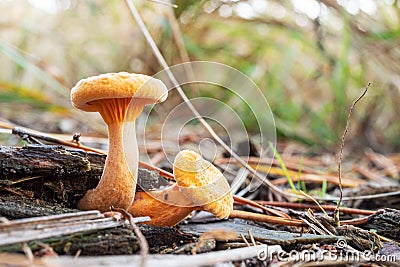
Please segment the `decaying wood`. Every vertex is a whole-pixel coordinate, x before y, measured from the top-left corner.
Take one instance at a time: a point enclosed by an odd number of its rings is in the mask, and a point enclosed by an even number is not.
[[[57,253],[72,255],[80,251],[81,255],[93,255],[93,253],[102,255],[129,254],[135,253],[139,248],[138,243],[136,238],[126,226],[126,223],[110,218],[105,218],[104,215],[97,211],[81,211],[77,212],[61,214],[7,221],[0,224],[0,252],[22,252],[22,242],[26,242],[32,251],[39,252],[43,249],[43,244],[49,245]],[[148,220],[150,218],[135,218],[136,221]],[[37,240],[41,240],[40,244]]]
[[[100,180],[106,156],[94,153],[75,150],[67,150],[60,146],[30,146],[21,147],[8,147],[0,146],[0,188],[1,196],[8,195],[21,195],[30,198],[34,198],[46,201],[56,202],[65,207],[75,208],[78,200],[90,189],[94,188]],[[146,188],[157,188],[161,185],[165,185],[167,181],[159,176],[158,172],[139,168],[138,179],[138,184]]]
[[[50,246],[57,255],[69,255],[73,256],[78,254],[82,256],[105,255],[130,255],[138,253],[140,247],[136,237],[129,228],[121,226],[120,227],[81,232],[73,234],[60,236],[27,242],[27,246],[38,256],[45,254],[45,246]],[[2,246],[0,248],[0,252],[15,253],[22,253],[23,243],[15,243],[17,244]],[[154,254],[159,251],[154,250]]]
[[[16,219],[59,214],[79,211],[75,209],[77,202],[84,194],[88,190],[95,187],[100,179],[106,156],[97,154],[71,150],[66,150],[60,146],[0,147],[0,215],[8,219]],[[107,229],[98,229],[94,231],[86,228],[78,233],[67,233],[71,230],[67,227],[57,234],[65,231],[62,236],[54,237],[39,236],[35,239],[51,246],[58,253],[72,255],[78,251],[83,255],[112,255],[137,253],[138,243],[135,236],[129,228],[125,227],[114,221],[109,221],[105,223],[113,228]],[[140,227],[149,242],[150,252],[157,253],[167,248],[175,247],[196,241],[192,235],[183,233],[172,227],[159,228],[142,225]],[[141,184],[148,188],[158,187],[166,182],[154,171],[139,169],[140,179],[144,178]],[[0,251],[21,252],[21,244],[10,246],[1,246]],[[41,248],[34,241],[27,244],[34,250]],[[43,232],[50,233],[50,229]]]
[[[63,235],[69,235],[74,233],[112,228],[118,227],[123,225],[123,221],[119,221],[112,218],[106,218],[99,211],[85,211],[55,215],[30,218],[27,218],[0,223],[0,246],[43,239]],[[135,223],[151,220],[149,217],[139,217],[134,219]]]
[[[66,207],[60,204],[42,200],[38,199],[28,198],[17,194],[17,195],[11,193],[7,191],[3,192],[0,191],[0,215],[9,219],[16,219],[33,217],[40,216],[52,215],[64,213],[75,212],[79,210]]]
[[[80,255],[120,255],[124,254],[128,255],[137,253],[139,249],[139,243],[135,235],[126,222],[121,221],[117,221],[112,218],[104,218],[103,214],[96,211],[92,211],[82,212],[81,211],[72,213],[30,218],[19,220],[10,221],[3,219],[0,225],[0,252],[22,252],[22,242],[26,242],[32,251],[37,252],[42,249],[41,243],[51,246],[57,254],[74,255],[79,251]],[[145,225],[139,225],[140,229],[148,241],[151,253],[159,253],[166,249],[175,248],[187,244],[197,241],[195,235],[183,232],[176,228],[172,227],[153,227]],[[139,222],[141,218],[135,218],[134,221]]]
[[[259,245],[250,247],[226,250],[195,255],[149,255],[145,263],[145,267],[174,266],[209,266],[224,262],[238,261],[257,258],[262,252],[269,253],[264,258],[269,258],[272,254],[281,250],[280,246],[269,246],[267,251],[264,245]],[[25,256],[12,254],[0,254],[0,264],[7,264],[10,266],[33,266],[31,265],[49,267],[58,266],[56,267],[69,266],[81,267],[94,266],[138,266],[141,259],[140,256],[126,256],[80,257],[76,258],[63,256],[61,257],[51,257],[36,259],[31,263]]]
[[[238,234],[237,238],[228,240],[231,241],[240,240],[240,234],[249,239],[249,229],[255,240],[267,244],[277,244],[289,248],[293,246],[293,245],[315,243],[325,243],[327,244],[336,242],[340,237],[336,236],[293,233],[287,232],[285,231],[269,230],[251,223],[246,223],[246,221],[236,219],[234,223],[227,221],[207,223],[208,224],[195,224],[181,225],[180,229],[186,233],[195,234],[204,233],[210,231],[214,231],[223,229],[233,231]]]
[[[400,210],[386,209],[380,210],[370,217],[366,226],[366,228],[370,229],[374,229],[379,234],[394,240],[400,241]]]
[[[350,225],[342,225],[336,228],[336,234],[346,236],[348,239],[348,244],[354,248],[359,249],[357,250],[364,251],[369,250],[375,252],[379,252],[382,247],[382,243],[379,237],[375,234],[363,229]]]

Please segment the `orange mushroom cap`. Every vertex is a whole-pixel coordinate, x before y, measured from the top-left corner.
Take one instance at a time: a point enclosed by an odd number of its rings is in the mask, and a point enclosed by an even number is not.
[[[174,162],[174,171],[175,179],[182,193],[186,195],[195,205],[199,206],[203,209],[212,213],[219,218],[228,218],[233,208],[233,204],[234,200],[230,191],[230,187],[226,179],[220,171],[211,163],[204,159],[196,152],[188,150],[184,150],[178,153]]]
[[[71,102],[74,107],[89,112],[94,112],[99,111],[96,105],[92,105],[90,102],[98,100],[129,98],[137,98],[149,100],[149,104],[151,102],[156,103],[165,101],[167,97],[167,89],[163,82],[159,80],[146,75],[123,72],[117,73],[106,73],[80,80],[71,90]]]

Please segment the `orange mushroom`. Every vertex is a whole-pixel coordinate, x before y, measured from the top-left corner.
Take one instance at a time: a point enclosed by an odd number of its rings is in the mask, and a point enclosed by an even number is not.
[[[146,224],[161,226],[171,226],[176,224],[183,220],[194,210],[204,210],[212,213],[219,218],[228,218],[233,209],[233,199],[228,182],[220,171],[211,163],[204,159],[198,153],[188,150],[182,150],[176,157],[174,163],[174,172],[176,184],[166,189],[147,192],[136,192],[135,200],[129,210],[130,213],[135,216],[148,216],[152,219]]]
[[[74,107],[89,112],[99,112],[108,127],[109,135],[109,150],[102,176],[100,181],[96,188],[87,192],[85,196],[78,202],[78,208],[83,210],[96,209],[102,211],[107,211],[112,207],[128,209],[131,205],[135,195],[138,164],[139,160],[135,129],[135,121],[142,111],[145,105],[164,101],[167,97],[167,88],[161,81],[145,75],[121,72],[119,73],[109,73],[80,80],[71,90],[71,101]],[[124,151],[124,147],[129,147],[129,151]],[[127,159],[131,161],[128,166]],[[125,152],[128,154],[126,159]],[[129,106],[129,112],[127,112]]]

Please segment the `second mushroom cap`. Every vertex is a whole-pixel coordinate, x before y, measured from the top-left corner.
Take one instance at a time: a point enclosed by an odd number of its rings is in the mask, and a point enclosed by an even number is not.
[[[219,218],[228,218],[233,208],[233,204],[234,200],[230,191],[230,187],[226,179],[223,175],[214,165],[203,158],[196,152],[189,150],[183,150],[178,153],[174,162],[174,171],[175,179],[180,189],[195,205],[200,206],[205,210],[212,213]]]

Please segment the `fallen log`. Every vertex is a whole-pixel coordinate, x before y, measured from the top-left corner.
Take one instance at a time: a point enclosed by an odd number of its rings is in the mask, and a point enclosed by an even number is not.
[[[0,226],[0,253],[20,253],[24,251],[24,243],[35,253],[39,255],[49,253],[53,251],[58,254],[67,255],[129,255],[137,253],[140,250],[139,241],[125,221],[112,218],[107,218],[98,211],[78,211],[67,213],[40,217],[36,217],[10,221],[4,219]],[[159,253],[164,250],[190,243],[195,242],[195,236],[181,231],[173,227],[153,227],[145,225],[140,225],[139,227],[146,238],[150,247],[150,253]],[[150,219],[147,217],[137,217],[132,220],[136,223],[142,222]]]
[[[95,188],[100,180],[106,157],[107,156],[89,152],[85,152],[77,150],[68,150],[60,146],[29,145],[22,147],[10,147],[0,146],[0,196],[18,195],[28,198],[33,198],[59,204],[63,207],[70,208],[76,208],[77,203],[82,196],[90,189]],[[165,185],[165,178],[161,178],[159,174],[155,171],[139,168],[138,177],[138,183],[146,189],[157,188],[162,184]],[[22,218],[20,216],[11,218]]]
[[[100,180],[106,156],[94,153],[75,150],[67,150],[61,146],[42,146],[30,145],[22,147],[8,147],[0,146],[0,220],[5,224],[9,220],[42,216],[54,216],[58,214],[79,212],[76,208],[77,201],[90,189],[94,188]],[[137,253],[139,249],[138,240],[129,227],[121,223],[116,223],[112,228],[104,229],[85,229],[77,233],[59,232],[57,236],[38,238],[39,242],[35,241],[26,241],[31,250],[38,253],[43,249],[43,244],[50,246],[57,254],[74,255],[78,253],[82,255],[128,255]],[[150,248],[150,253],[159,253],[164,250],[194,242],[196,239],[194,235],[184,233],[173,227],[153,227],[145,225],[140,225],[141,230],[148,241]],[[165,184],[165,180],[157,172],[139,168],[139,179],[144,179],[140,184],[146,188],[156,188],[160,183]],[[0,252],[22,252],[22,242],[0,245]],[[10,228],[13,233],[17,229]]]

